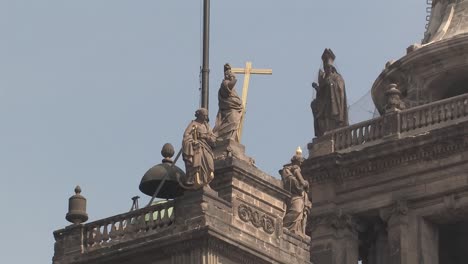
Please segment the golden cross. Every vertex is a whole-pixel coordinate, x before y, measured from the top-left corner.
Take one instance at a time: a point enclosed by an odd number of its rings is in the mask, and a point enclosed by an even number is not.
[[[252,63],[250,62],[246,62],[246,64],[245,68],[232,68],[231,73],[244,74],[244,81],[243,85],[242,98],[243,110],[239,127],[238,132],[238,137],[239,143],[241,140],[242,133],[246,110],[247,98],[248,90],[249,86],[250,74],[255,74],[272,75],[272,69],[253,69],[252,67]]]

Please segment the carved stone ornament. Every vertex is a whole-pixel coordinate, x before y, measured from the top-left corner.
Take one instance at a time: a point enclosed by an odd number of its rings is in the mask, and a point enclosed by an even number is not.
[[[309,216],[309,221],[307,227],[307,233],[313,232],[317,227],[321,225],[325,225],[332,228],[336,230],[340,230],[347,229],[353,231],[362,231],[363,227],[353,216],[348,214],[344,214],[340,212],[336,212],[328,214],[317,216]]]
[[[436,142],[416,147],[409,150],[404,150],[388,154],[377,158],[369,159],[364,159],[360,162],[358,162],[348,165],[343,164],[339,169],[336,169],[336,164],[334,168],[321,168],[321,170],[316,171],[312,171],[305,169],[305,175],[314,175],[309,178],[312,183],[325,181],[332,178],[336,180],[341,179],[354,179],[378,173],[397,167],[405,166],[421,162],[425,162],[439,159],[464,151],[468,149],[468,137],[460,134],[449,139],[440,140]],[[335,173],[331,173],[328,171],[336,171]]]
[[[273,218],[257,210],[251,208],[244,204],[240,204],[238,208],[238,212],[239,218],[243,221],[247,223],[252,223],[252,225],[258,228],[262,228],[265,232],[269,234],[273,234],[275,230],[275,222]]]

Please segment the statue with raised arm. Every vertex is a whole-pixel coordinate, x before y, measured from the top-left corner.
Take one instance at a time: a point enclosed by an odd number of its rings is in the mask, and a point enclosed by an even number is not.
[[[348,125],[348,118],[347,103],[344,80],[338,72],[333,64],[336,57],[335,56],[331,49],[325,49],[322,58],[324,71],[320,70],[319,69],[318,84],[314,82],[312,85],[316,90],[316,97],[312,102],[311,106],[314,117],[314,122],[315,136],[318,137],[322,136],[325,132]]]
[[[185,163],[186,171],[185,178],[178,180],[181,186],[187,189],[197,189],[205,186],[209,186],[209,183],[214,179],[214,161],[212,147],[215,141],[215,137],[208,123],[208,111],[204,108],[200,108],[195,113],[196,119],[190,122],[185,131],[183,136],[182,147],[182,156]]]
[[[213,132],[219,141],[229,140],[231,139],[239,143],[238,132],[241,119],[243,107],[241,98],[238,95],[235,89],[235,85],[237,81],[236,76],[232,73],[230,64],[224,64],[224,79],[221,84],[218,94],[218,100],[219,110],[216,119],[215,127],[213,128]]]
[[[302,176],[300,167],[303,161],[302,150],[298,148],[295,155],[291,158],[291,163],[284,165],[282,170],[279,171],[282,178],[284,188],[291,193],[291,198],[287,205],[287,210],[283,220],[283,227],[294,233],[304,236],[308,215],[312,206],[308,196],[309,186],[308,182],[304,180],[303,176]]]

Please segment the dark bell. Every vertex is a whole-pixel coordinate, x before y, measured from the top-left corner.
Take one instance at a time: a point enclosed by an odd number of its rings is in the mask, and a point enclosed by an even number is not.
[[[185,190],[179,185],[178,178],[185,176],[185,172],[175,165],[171,159],[174,154],[174,147],[168,143],[163,146],[161,153],[164,158],[161,164],[156,165],[151,168],[146,172],[141,181],[139,187],[140,191],[145,194],[152,197],[157,189],[159,185],[163,180],[166,177],[164,184],[160,190],[156,197],[166,199],[173,199],[182,195]]]
[[[80,195],[81,191],[80,185],[75,188],[75,195],[69,198],[69,209],[67,214],[66,215],[66,220],[74,224],[80,224],[87,221],[88,220],[88,216],[86,212],[86,198],[84,198],[81,194]]]

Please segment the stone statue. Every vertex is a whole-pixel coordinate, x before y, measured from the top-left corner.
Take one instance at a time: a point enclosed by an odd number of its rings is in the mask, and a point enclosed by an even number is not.
[[[347,103],[345,89],[345,83],[341,75],[337,71],[333,64],[335,56],[331,49],[325,49],[322,58],[324,71],[320,70],[318,78],[318,84],[314,82],[312,85],[316,90],[316,99],[312,101],[311,107],[314,117],[315,136],[318,137],[322,136],[325,132],[348,125],[348,118]]]
[[[312,204],[308,197],[309,185],[307,181],[305,181],[301,173],[300,167],[303,161],[301,148],[298,148],[295,155],[291,158],[291,163],[284,165],[282,170],[278,171],[282,177],[284,188],[291,193],[291,198],[287,206],[287,210],[283,220],[283,227],[294,233],[305,236],[307,217],[312,206]]]
[[[196,119],[190,122],[185,131],[183,136],[182,147],[182,156],[185,163],[186,171],[185,179],[178,179],[181,186],[187,189],[197,189],[204,186],[208,186],[214,177],[214,163],[212,147],[215,141],[215,137],[207,121],[208,119],[208,110],[201,108],[195,112]]]
[[[238,132],[241,119],[243,107],[241,98],[237,94],[237,93],[234,87],[237,81],[236,76],[232,73],[230,64],[224,64],[224,79],[221,84],[218,94],[218,100],[219,110],[216,118],[216,122],[213,131],[219,141],[222,141],[231,139],[239,143]]]

